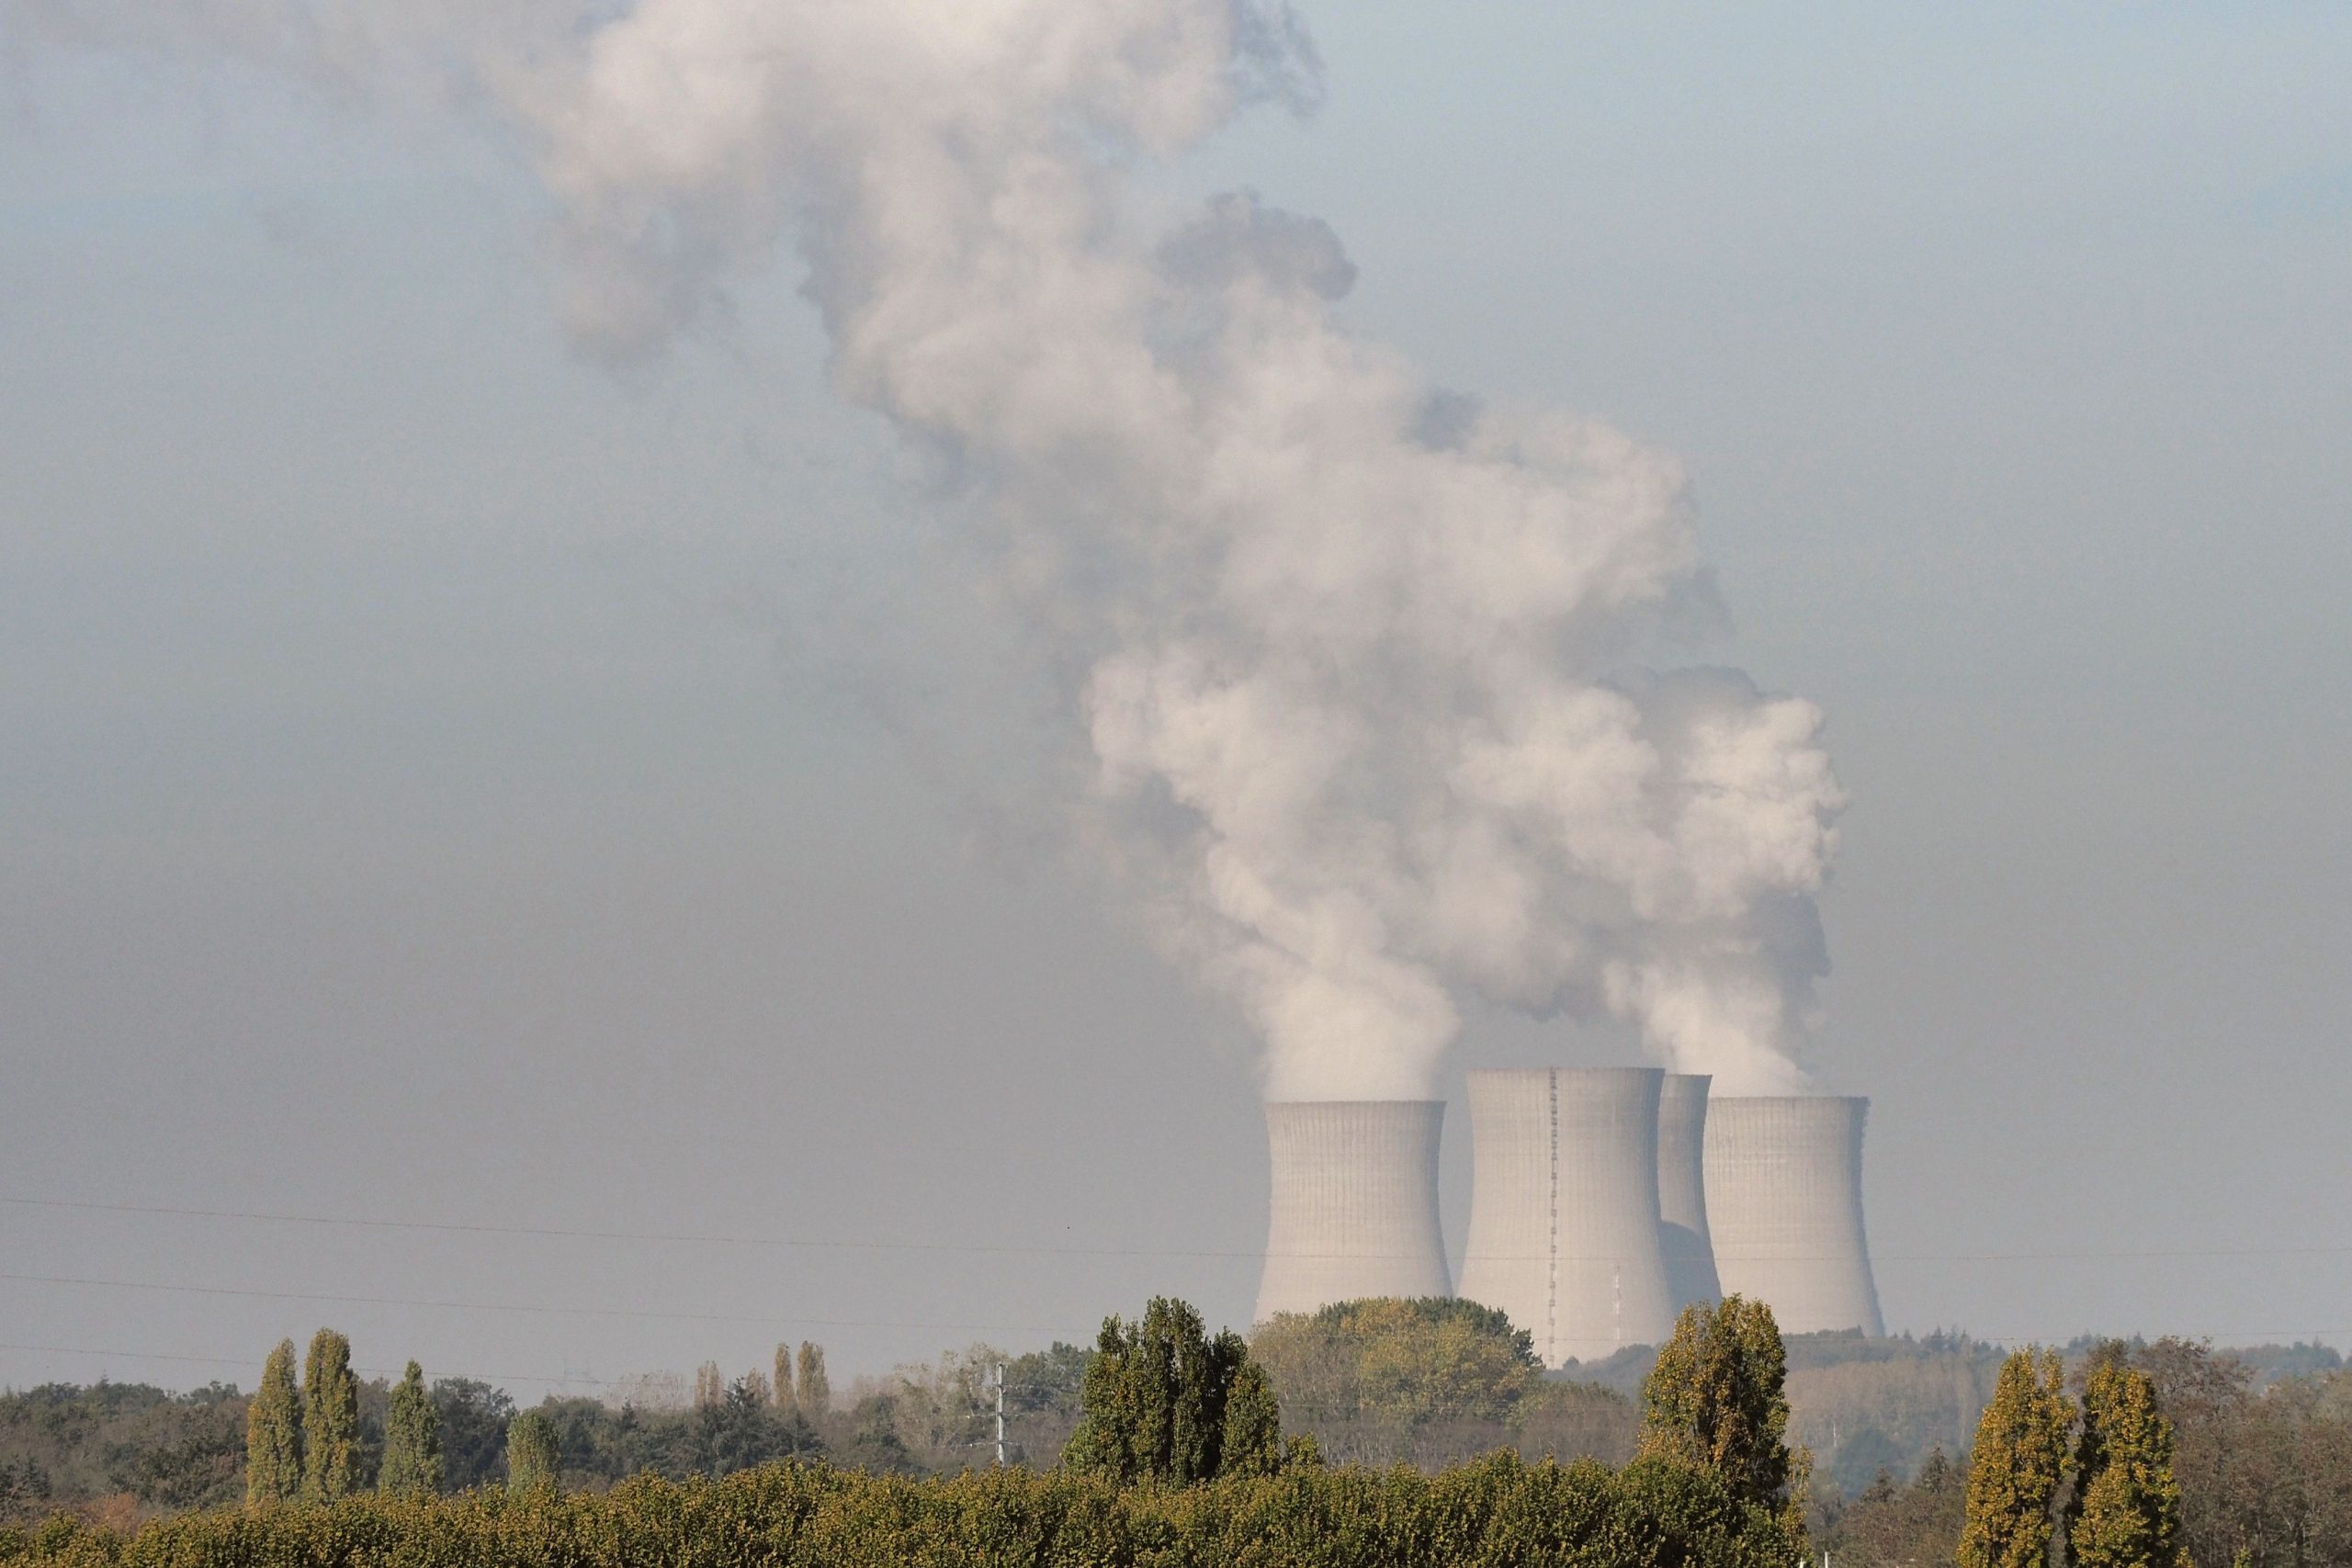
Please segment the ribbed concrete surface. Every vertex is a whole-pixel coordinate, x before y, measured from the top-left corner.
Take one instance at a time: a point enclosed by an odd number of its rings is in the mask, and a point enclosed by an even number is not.
[[[1310,1312],[1334,1302],[1377,1296],[1414,1297],[1451,1295],[1438,1208],[1439,1143],[1445,1106],[1443,1101],[1295,1101],[1267,1104],[1272,1179],[1266,1259],[1254,1318],[1261,1322],[1281,1312]]]
[[[1674,1313],[1661,1244],[1657,1138],[1662,1072],[1656,1068],[1477,1071],[1468,1075],[1476,1182],[1460,1294],[1502,1311],[1531,1334],[1546,1366],[1606,1356],[1626,1345],[1659,1343],[1671,1328]]]
[[[1884,1330],[1868,1256],[1861,1189],[1861,1152],[1869,1100],[1860,1097],[1722,1097],[1710,1103],[1704,1139],[1705,1196],[1722,1289],[1767,1302],[1785,1334],[1860,1328],[1874,1337]]]
[[[1676,1311],[1693,1303],[1713,1303],[1721,1294],[1708,1220],[1703,1169],[1703,1144],[1711,1076],[1668,1073],[1663,1078],[1658,1123],[1658,1171],[1662,1247],[1667,1269],[1670,1301]]]

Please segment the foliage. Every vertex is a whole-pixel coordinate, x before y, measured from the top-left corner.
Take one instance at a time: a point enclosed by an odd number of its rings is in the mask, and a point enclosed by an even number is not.
[[[799,1409],[804,1417],[812,1422],[821,1421],[831,1410],[831,1393],[822,1347],[804,1340],[798,1349],[796,1385]]]
[[[371,1494],[326,1504],[188,1513],[127,1534],[62,1518],[34,1530],[0,1531],[0,1562],[14,1568],[622,1568],[650,1562],[686,1568],[888,1568],[918,1563],[1043,1568],[1178,1568],[1228,1563],[1256,1568],[1782,1568],[1796,1547],[1771,1512],[1741,1505],[1712,1473],[1650,1460],[1614,1472],[1593,1462],[1530,1464],[1505,1453],[1437,1473],[1291,1465],[1276,1475],[1229,1476],[1191,1487],[1125,1486],[1103,1475],[1005,1469],[920,1482],[793,1463],[766,1466],[717,1481],[638,1478],[605,1493]]]
[[[95,1507],[102,1498],[134,1512],[201,1506],[235,1501],[243,1495],[248,1400],[231,1385],[217,1383],[176,1395],[151,1385],[101,1381],[89,1386],[55,1383],[0,1394],[0,1522],[40,1516],[57,1506]]]
[[[293,1498],[300,1491],[302,1477],[300,1415],[293,1371],[294,1346],[290,1339],[282,1341],[266,1358],[261,1382],[247,1410],[246,1497],[255,1505]]]
[[[1235,1368],[1227,1390],[1217,1466],[1221,1473],[1240,1476],[1272,1474],[1283,1467],[1284,1453],[1279,1404],[1262,1368],[1246,1354]]]
[[[2076,1568],[2177,1568],[2183,1561],[2180,1521],[2180,1489],[2173,1472],[2175,1439],[2171,1424],[2157,1411],[2154,1386],[2145,1374],[2112,1358],[2089,1369],[2082,1404],[2083,1425],[2076,1457],[2077,1491],[2068,1509],[2067,1537]]]
[[[1802,1469],[1785,1441],[1791,1412],[1784,1393],[1785,1354],[1774,1317],[1766,1304],[1732,1293],[1716,1305],[1694,1303],[1684,1310],[1644,1387],[1644,1422],[1637,1454],[1710,1469],[1741,1501],[1802,1514]]]
[[[349,1339],[334,1330],[322,1328],[314,1336],[306,1356],[302,1393],[302,1496],[311,1501],[333,1500],[355,1490],[359,1426],[357,1383],[351,1370]]]
[[[1984,1408],[1992,1394],[2006,1351],[1962,1336],[1938,1334],[1917,1338],[1866,1339],[1860,1336],[1813,1335],[1786,1337],[1789,1371],[1785,1387],[1792,1410],[1790,1442],[1809,1447],[1820,1459],[1815,1480],[1825,1479],[1849,1496],[1862,1491],[1883,1469],[1898,1481],[1911,1476],[1932,1450],[1950,1455],[1967,1453]]]
[[[718,1404],[675,1411],[643,1412],[628,1405],[616,1410],[589,1399],[548,1400],[536,1410],[554,1427],[564,1475],[582,1484],[611,1483],[645,1472],[679,1481],[692,1475],[720,1475],[787,1457],[814,1456],[822,1446],[797,1412],[776,1410],[770,1396],[748,1377],[730,1386]]]
[[[53,1483],[48,1471],[36,1461],[29,1460],[0,1461],[0,1526],[17,1523],[48,1511],[47,1506],[54,1496]]]
[[[782,1409],[797,1409],[793,1356],[789,1343],[779,1343],[775,1348],[773,1363],[772,1390],[775,1404]]]
[[[1932,1450],[1906,1485],[1883,1471],[1852,1502],[1838,1511],[1823,1542],[1832,1561],[1848,1568],[1896,1568],[1901,1565],[1953,1562],[1965,1514],[1966,1477],[1964,1467],[1950,1461],[1940,1449]]]
[[[1372,1298],[1330,1304],[1312,1314],[1278,1314],[1254,1330],[1250,1348],[1279,1396],[1284,1429],[1310,1436],[1335,1460],[1361,1462],[1412,1462],[1431,1469],[1510,1447],[1528,1457],[1593,1457],[1618,1463],[1631,1457],[1636,1419],[1628,1400],[1608,1390],[1545,1376],[1528,1336],[1495,1309],[1453,1298]]]
[[[457,1491],[488,1484],[497,1477],[503,1457],[505,1429],[516,1412],[508,1393],[477,1379],[448,1378],[436,1380],[432,1386],[431,1398],[441,1437],[445,1485]]]
[[[554,1423],[541,1411],[530,1411],[518,1415],[509,1423],[506,1437],[507,1487],[512,1494],[524,1495],[556,1492],[560,1477],[560,1440]]]
[[[1312,1314],[1280,1314],[1255,1330],[1250,1349],[1283,1394],[1284,1417],[1297,1424],[1363,1420],[1411,1427],[1436,1420],[1505,1421],[1543,1371],[1528,1332],[1513,1328],[1504,1314],[1473,1303],[1449,1298],[1374,1298],[1335,1303]]]
[[[410,1360],[401,1383],[392,1391],[386,1422],[383,1457],[379,1474],[379,1487],[382,1491],[438,1493],[445,1483],[438,1415],[426,1390],[419,1363]]]
[[[1280,1419],[1263,1374],[1244,1378],[1251,1358],[1244,1340],[1229,1329],[1209,1338],[1198,1313],[1182,1300],[1153,1297],[1140,1321],[1129,1325],[1115,1315],[1106,1318],[1084,1381],[1081,1420],[1062,1455],[1064,1466],[1127,1482],[1149,1479],[1182,1484],[1216,1476],[1229,1468],[1233,1474],[1269,1473],[1281,1465]]]
[[[1971,1464],[1957,1560],[1962,1568],[2043,1568],[2050,1559],[2052,1538],[2052,1507],[2064,1480],[2074,1410],[2064,1390],[2063,1368],[2056,1354],[2027,1348],[2013,1353],[2003,1364],[1993,1398],[1982,1416]]]

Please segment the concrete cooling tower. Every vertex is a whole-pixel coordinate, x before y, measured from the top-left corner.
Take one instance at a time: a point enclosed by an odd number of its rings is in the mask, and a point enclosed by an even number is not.
[[[1417,1297],[1451,1295],[1438,1208],[1438,1156],[1444,1101],[1294,1101],[1266,1105],[1272,1168],[1271,1204],[1265,1261],[1254,1318],[1261,1323],[1279,1313],[1311,1312],[1329,1303],[1374,1296]]]
[[[1634,1069],[1473,1071],[1467,1076],[1474,1145],[1475,1188],[1460,1294],[1506,1313],[1516,1326],[1529,1330],[1546,1366],[1608,1356],[1623,1346],[1661,1343],[1676,1315],[1661,1243],[1658,1136],[1662,1071]]]
[[[1873,1337],[1884,1332],[1867,1250],[1861,1191],[1861,1150],[1869,1100],[1859,1097],[1722,1097],[1711,1101],[1704,1134],[1705,1190],[1716,1265],[1723,1290],[1766,1302],[1785,1334],[1860,1328]]]
[[[1711,1077],[1668,1072],[1663,1080],[1658,1122],[1658,1173],[1661,1234],[1671,1303],[1676,1310],[1695,1303],[1713,1303],[1721,1294],[1708,1220],[1703,1162],[1703,1145]]]

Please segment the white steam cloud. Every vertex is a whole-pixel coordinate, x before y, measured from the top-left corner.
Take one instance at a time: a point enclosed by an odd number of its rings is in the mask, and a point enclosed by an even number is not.
[[[1819,742],[1820,714],[1721,669],[1642,673],[1634,662],[1711,604],[1677,465],[1610,428],[1558,412],[1487,407],[1433,390],[1400,356],[1346,330],[1333,313],[1354,272],[1328,227],[1236,194],[1170,220],[1138,196],[1129,168],[1182,152],[1254,98],[1305,99],[1317,71],[1288,13],[1221,0],[17,0],[1,11],[26,40],[215,52],[301,74],[345,96],[483,117],[521,145],[558,204],[568,313],[583,342],[623,358],[659,348],[729,284],[797,244],[832,339],[837,387],[956,463],[988,500],[1001,590],[1044,637],[1096,761],[1086,829],[1148,900],[1169,946],[1256,1024],[1273,1098],[1419,1097],[1473,994],[1529,1010],[1600,1010],[1636,1024],[1660,1058],[1752,1093],[1798,1085],[1791,1046],[1823,957],[1810,896],[1823,884],[1842,796]]]

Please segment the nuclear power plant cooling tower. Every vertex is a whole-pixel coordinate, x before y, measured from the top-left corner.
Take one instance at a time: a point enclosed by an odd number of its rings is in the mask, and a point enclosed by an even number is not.
[[[1867,1251],[1860,1172],[1868,1100],[1860,1097],[1724,1097],[1712,1100],[1704,1127],[1704,1177],[1715,1262],[1723,1291],[1762,1300],[1772,1308],[1780,1328],[1788,1334],[1859,1328],[1875,1337],[1884,1331]]]
[[[1713,1303],[1721,1295],[1708,1219],[1703,1165],[1703,1145],[1711,1077],[1707,1075],[1668,1073],[1663,1079],[1658,1122],[1658,1172],[1661,1236],[1671,1303],[1676,1310],[1695,1303]]]
[[[1438,1208],[1438,1156],[1443,1101],[1277,1101],[1266,1105],[1272,1170],[1270,1213],[1264,1268],[1255,1316],[1260,1323],[1279,1313],[1310,1312],[1333,1302],[1380,1296],[1413,1298],[1451,1294]]]
[[[1473,1071],[1467,1076],[1474,1149],[1474,1193],[1460,1294],[1499,1310],[1530,1334],[1546,1366],[1607,1356],[1623,1346],[1662,1343],[1675,1314],[1661,1242],[1658,1136],[1662,1071],[1653,1068]]]

